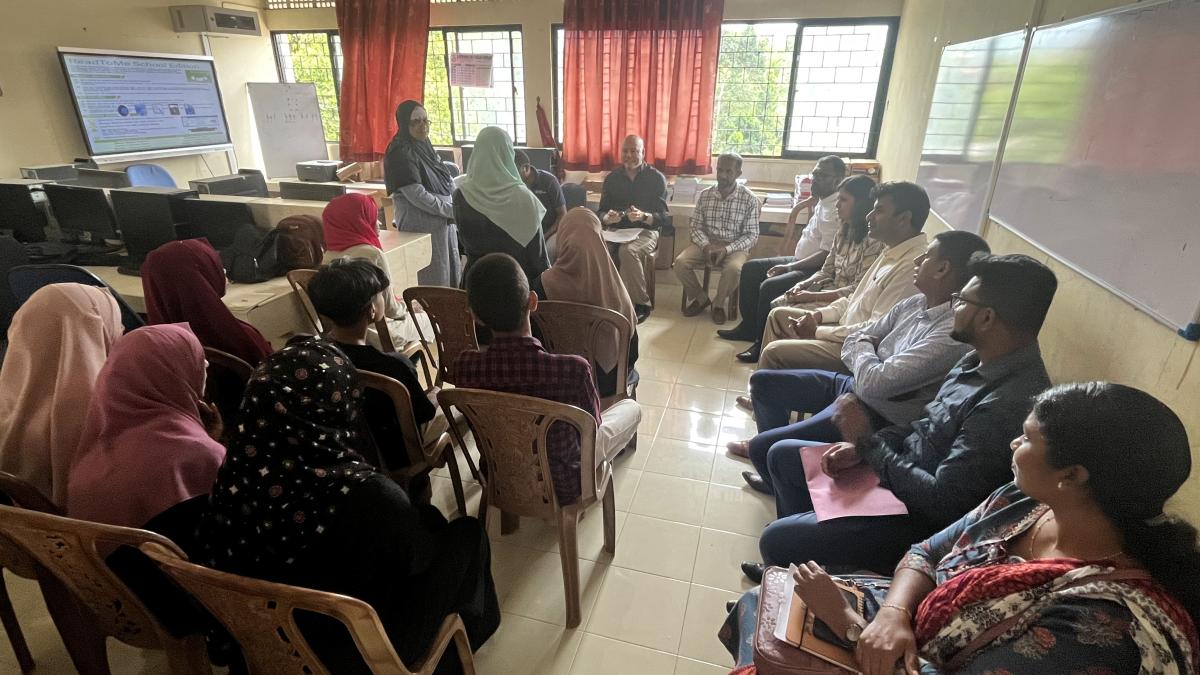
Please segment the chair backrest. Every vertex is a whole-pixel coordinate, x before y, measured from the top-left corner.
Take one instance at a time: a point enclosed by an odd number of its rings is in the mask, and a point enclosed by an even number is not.
[[[564,198],[565,206],[568,210],[581,206],[586,206],[587,202],[587,194],[586,189],[583,185],[575,183],[563,183],[561,186]]]
[[[308,285],[319,271],[314,269],[296,269],[288,272],[286,276],[297,296],[310,325],[317,334],[323,335],[327,329],[323,320],[318,313],[307,292]],[[379,336],[381,351],[392,352],[396,350],[388,325],[386,317],[381,317],[373,324]]]
[[[139,597],[105,564],[105,558],[121,546],[137,547],[147,542],[154,542],[182,557],[183,553],[168,539],[149,531],[106,525],[8,506],[0,506],[0,534],[18,546],[66,587],[77,601],[91,613],[98,630],[132,646],[150,649],[162,649],[176,641],[154,616]]]
[[[358,374],[361,383],[365,389],[378,391],[391,399],[401,431],[401,438],[409,458],[410,466],[417,467],[428,463],[423,451],[423,440],[421,430],[416,420],[409,391],[403,384],[393,378],[374,372],[359,370]],[[396,440],[376,438],[376,444]],[[380,447],[380,462],[384,461],[383,448]],[[381,466],[382,471],[389,472],[389,467]]]
[[[450,371],[461,352],[478,348],[474,322],[469,310],[466,291],[454,288],[437,286],[418,286],[405,289],[403,296],[407,308],[411,311],[415,302],[429,317],[434,334],[432,338],[437,348],[438,377],[436,385],[441,386],[444,382],[451,381]],[[428,340],[413,317],[419,336],[428,353],[432,354]]]
[[[142,319],[124,300],[119,294],[93,273],[81,267],[67,264],[43,264],[41,265],[25,265],[14,267],[8,272],[8,281],[18,308],[35,292],[43,286],[58,283],[78,283],[107,289],[115,299],[121,311],[123,328],[127,332],[146,325]]]
[[[373,673],[411,673],[397,655],[375,610],[366,602],[350,597],[244,577],[189,563],[169,548],[148,543],[140,549],[156,563],[162,571],[203,605],[225,628],[239,645],[250,673],[329,673],[330,669],[320,661],[296,624],[295,610],[317,613],[334,618],[346,627]]]
[[[583,507],[597,500],[606,488],[613,472],[608,462],[596,466],[595,453],[596,421],[590,414],[575,406],[539,398],[507,393],[465,388],[454,388],[439,392],[438,398],[448,420],[453,418],[453,407],[461,411],[474,436],[480,454],[487,466],[486,485],[487,503],[509,513],[540,518],[553,517],[560,508],[553,485],[547,436],[552,424],[562,422],[574,427],[580,434],[581,493],[579,506]]]
[[[0,472],[0,504],[6,504],[30,510],[61,515],[61,509],[35,487],[23,479],[7,472]],[[32,579],[36,577],[37,564],[22,548],[4,537],[0,535],[0,568],[6,569],[23,578]]]
[[[633,329],[627,318],[615,311],[582,303],[549,300],[538,303],[538,308],[531,318],[539,326],[545,348],[554,353],[580,355],[591,362],[594,377],[598,378],[600,370],[595,359],[601,345],[609,343],[615,338],[618,349],[616,369],[616,393],[601,400],[602,410],[613,403],[628,397],[628,378],[629,352]]]
[[[172,176],[161,165],[144,163],[146,164],[133,164],[126,167],[125,171],[132,187],[151,186],[173,188],[177,186]]]
[[[247,386],[254,369],[252,365],[236,356],[211,347],[204,347],[205,356],[208,363],[205,397],[208,401],[216,405],[220,412],[227,431],[232,431],[235,419]]]

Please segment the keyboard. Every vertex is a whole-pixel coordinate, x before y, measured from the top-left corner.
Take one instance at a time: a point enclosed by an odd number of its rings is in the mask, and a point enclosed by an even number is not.
[[[128,262],[128,256],[123,253],[124,247],[119,245],[76,244],[63,242],[48,242],[25,243],[25,250],[30,262],[35,264],[54,263],[74,264],[84,266],[90,265],[101,266],[117,266]]]

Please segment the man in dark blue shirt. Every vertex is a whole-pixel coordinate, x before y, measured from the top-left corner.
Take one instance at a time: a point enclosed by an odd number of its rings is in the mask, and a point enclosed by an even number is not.
[[[976,253],[967,269],[973,276],[961,292],[951,295],[954,319],[952,338],[975,347],[948,374],[935,398],[924,409],[925,416],[910,424],[887,427],[875,432],[865,409],[851,394],[838,400],[834,421],[846,442],[831,445],[820,460],[824,472],[833,477],[853,466],[865,463],[907,508],[907,515],[847,517],[818,521],[808,492],[800,452],[781,454],[769,469],[787,487],[777,491],[777,520],[766,527],[759,544],[765,564],[782,566],[811,560],[840,569],[890,572],[909,545],[925,538],[961,517],[996,489],[1012,479],[1010,441],[1019,435],[1035,396],[1051,385],[1036,340],[1058,285],[1052,270],[1024,255],[990,256]],[[762,571],[758,563],[743,563],[743,569],[752,579]]]
[[[554,175],[533,166],[527,154],[520,149],[514,152],[516,166],[525,184],[534,194],[545,208],[545,214],[541,222],[541,226],[546,243],[548,254],[552,262],[556,256],[557,248],[553,239],[558,224],[566,211],[565,202],[560,183]]]

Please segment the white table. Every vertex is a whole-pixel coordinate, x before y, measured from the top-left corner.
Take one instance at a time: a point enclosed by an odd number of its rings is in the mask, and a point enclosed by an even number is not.
[[[285,277],[279,277],[264,282],[252,284],[228,283],[223,301],[235,316],[258,328],[275,348],[280,348],[292,335],[311,331],[299,300]],[[390,231],[380,231],[380,238],[392,277],[394,291],[398,293],[408,287],[417,285],[417,271],[429,265],[432,253],[431,238],[429,234]],[[119,274],[116,267],[92,266],[86,268],[108,284],[137,312],[145,313],[145,299],[140,277]]]

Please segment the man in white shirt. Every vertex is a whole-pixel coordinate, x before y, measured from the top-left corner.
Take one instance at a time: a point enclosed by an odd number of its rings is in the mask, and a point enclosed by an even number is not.
[[[739,283],[739,306],[742,317],[739,325],[731,329],[718,331],[718,336],[726,339],[744,341],[757,341],[762,337],[765,322],[773,300],[820,268],[832,247],[832,239],[840,227],[836,206],[838,186],[845,177],[847,169],[844,160],[831,154],[818,160],[813,170],[812,196],[798,203],[789,216],[789,224],[794,224],[802,209],[811,208],[812,213],[798,240],[794,256],[775,257],[750,260],[743,265]]]
[[[926,252],[927,240],[922,230],[930,209],[927,193],[919,186],[910,182],[891,182],[882,184],[874,190],[875,206],[868,216],[871,237],[883,242],[887,247],[871,266],[852,294],[817,310],[779,307],[770,312],[764,334],[764,344],[759,368],[769,369],[806,368],[848,372],[841,359],[842,345],[847,336],[887,313],[899,301],[917,293],[912,273],[915,260]]]

